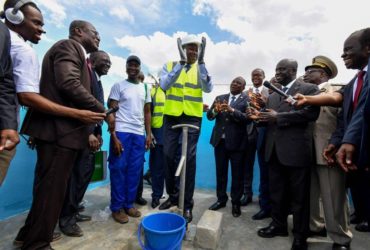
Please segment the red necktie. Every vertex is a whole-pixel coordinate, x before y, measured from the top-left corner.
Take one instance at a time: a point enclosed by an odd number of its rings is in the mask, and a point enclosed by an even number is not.
[[[358,73],[357,80],[357,86],[355,91],[355,95],[353,101],[353,110],[355,110],[358,104],[359,97],[363,86],[363,77],[365,73],[365,71],[361,71]]]

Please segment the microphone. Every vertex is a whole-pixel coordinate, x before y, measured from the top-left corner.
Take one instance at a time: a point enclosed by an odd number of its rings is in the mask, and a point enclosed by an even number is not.
[[[281,96],[282,96],[287,99],[288,102],[293,105],[297,102],[296,101],[291,95],[288,95],[269,82],[267,81],[266,80],[263,84],[265,87],[280,95]]]
[[[106,111],[106,114],[107,116],[118,111],[119,107],[117,106],[113,108],[110,108],[110,109]]]

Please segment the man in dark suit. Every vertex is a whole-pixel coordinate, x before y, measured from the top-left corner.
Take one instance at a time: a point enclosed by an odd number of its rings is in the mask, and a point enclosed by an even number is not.
[[[259,220],[270,217],[271,209],[268,187],[268,168],[264,158],[264,141],[266,128],[262,126],[258,126],[254,121],[247,126],[248,136],[248,146],[246,152],[246,164],[243,175],[244,191],[241,201],[241,205],[244,206],[251,202],[252,202],[252,191],[253,171],[255,160],[256,152],[257,150],[257,156],[260,173],[259,196],[260,211],[252,216],[252,220]],[[257,68],[252,71],[251,78],[253,85],[247,92],[247,94],[251,102],[251,106],[259,110],[265,106],[269,93],[267,88],[262,85],[265,77],[265,72],[261,69]]]
[[[75,165],[72,170],[67,189],[63,206],[59,220],[59,225],[62,232],[68,236],[78,237],[83,235],[83,233],[76,224],[78,222],[91,221],[91,216],[79,213],[79,204],[82,200],[93,174],[95,166],[94,164],[95,156],[95,152],[99,150],[102,145],[102,123],[90,125],[90,132],[87,146],[79,155]],[[100,80],[100,77],[107,74],[109,69],[110,69],[111,63],[109,56],[105,51],[97,51],[92,53],[91,53],[89,57],[91,65],[91,91],[94,97],[104,106],[104,96],[102,84]]]
[[[368,131],[369,127],[367,115],[369,114],[369,76],[370,42],[370,28],[353,32],[345,42],[342,57],[347,68],[360,70],[353,80],[344,88],[343,95],[343,104],[342,127],[338,127],[336,137],[333,137],[333,144],[339,149],[336,155],[339,164],[345,172],[349,171],[349,178],[353,202],[355,207],[356,219],[359,219],[355,229],[362,232],[370,232],[370,176],[369,169],[370,163],[369,158]],[[358,151],[355,151],[356,146]]]
[[[228,199],[227,192],[226,194],[228,175],[229,160],[231,164],[232,182],[231,188],[232,210],[232,216],[237,217],[241,216],[240,206],[240,201],[243,190],[242,183],[243,169],[245,162],[244,154],[248,141],[248,136],[246,128],[247,120],[245,113],[248,103],[248,98],[246,94],[242,92],[244,90],[246,83],[242,77],[237,77],[231,82],[230,89],[230,94],[221,95],[216,98],[213,104],[207,113],[207,119],[212,120],[217,119],[212,132],[210,143],[214,146],[214,150],[216,163],[217,202],[210,206],[209,210],[217,210],[225,206]]]
[[[15,89],[12,72],[12,66],[10,54],[10,37],[9,32],[5,25],[0,21],[0,114],[1,112],[0,121],[0,187],[5,177],[6,173],[13,155],[16,152],[13,150],[19,142],[19,137],[17,131],[17,119]]]
[[[313,127],[313,122],[318,118],[319,112],[319,107],[307,106],[303,108],[296,108],[290,105],[280,96],[276,92],[269,96],[266,106],[266,112],[260,112],[258,116],[260,122],[266,122],[267,126],[265,146],[265,159],[269,168],[269,176],[270,194],[272,209],[272,221],[269,226],[258,231],[258,236],[268,238],[279,236],[288,236],[287,219],[289,207],[293,213],[293,229],[294,239],[292,247],[293,250],[307,249],[307,245],[306,241],[309,227],[309,201],[310,167],[312,165],[313,145],[312,141]],[[283,91],[290,95],[300,92],[309,95],[315,94],[318,90],[317,86],[296,79],[297,68],[298,66],[296,61],[291,59],[283,59],[277,64],[275,78],[283,87]]]
[[[38,181],[34,188],[33,202],[25,224],[20,230],[17,237],[25,240],[22,249],[52,249],[50,245],[55,227],[62,207],[69,176],[78,156],[87,145],[89,131],[87,126],[78,120],[43,113],[30,109],[24,122],[22,132],[35,138],[37,153],[37,168],[35,177]],[[85,55],[98,49],[100,39],[98,33],[92,24],[85,21],[72,21],[69,30],[69,39],[62,40],[53,45],[46,54],[43,61],[40,85],[40,94],[46,98],[64,106],[80,109],[84,109],[99,112],[104,112],[104,106],[91,95],[91,81]],[[106,115],[102,113],[97,113],[95,118],[102,120]]]

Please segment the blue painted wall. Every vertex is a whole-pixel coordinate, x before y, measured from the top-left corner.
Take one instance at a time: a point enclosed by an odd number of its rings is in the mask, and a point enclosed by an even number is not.
[[[21,142],[17,147],[17,153],[11,164],[8,174],[3,184],[0,188],[0,220],[19,214],[28,210],[31,204],[32,198],[32,187],[34,176],[34,171],[36,159],[36,152],[29,149],[26,144],[25,140],[21,138]],[[197,162],[196,185],[197,188],[208,189],[215,190],[216,178],[213,148],[209,143],[209,139],[213,128],[213,122],[208,121],[204,116],[202,124],[201,134],[198,145],[197,152]],[[257,164],[254,165],[255,170],[253,190],[257,195],[259,175]],[[104,150],[108,150],[109,137],[105,127],[103,130],[105,132],[104,137],[104,144],[102,148]],[[94,188],[99,186],[109,184],[108,180],[102,182],[92,183],[89,188]],[[143,168],[148,169],[147,160]],[[25,112],[22,109],[21,113],[21,117],[23,117]],[[149,157],[146,154],[146,159]]]

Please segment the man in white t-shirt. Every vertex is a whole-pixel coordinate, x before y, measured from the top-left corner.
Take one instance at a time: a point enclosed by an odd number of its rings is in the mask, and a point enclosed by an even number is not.
[[[123,224],[128,222],[128,216],[135,217],[140,217],[141,213],[133,206],[136,196],[137,188],[143,165],[145,150],[149,148],[151,141],[151,113],[150,106],[151,100],[150,91],[146,84],[142,84],[138,79],[141,61],[137,56],[132,55],[127,58],[126,65],[126,72],[129,79],[116,83],[112,88],[109,97],[109,107],[119,107],[114,119],[109,120],[109,130],[111,134],[109,161],[109,165],[111,184],[111,202],[110,207],[113,219],[119,223]]]

